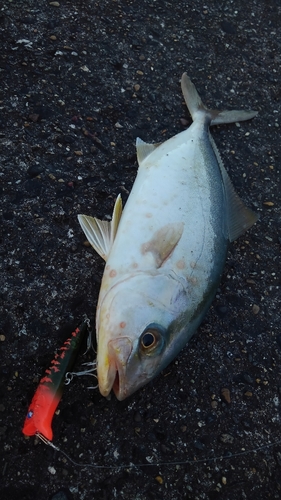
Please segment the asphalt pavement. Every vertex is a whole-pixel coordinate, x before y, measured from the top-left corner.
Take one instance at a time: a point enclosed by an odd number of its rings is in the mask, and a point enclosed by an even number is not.
[[[5,500],[167,500],[260,500],[281,498],[280,381],[281,342],[280,325],[280,191],[281,5],[279,0],[200,2],[145,0],[86,0],[68,1],[2,0],[0,8],[0,220],[0,375],[0,460],[1,464],[0,499]],[[77,220],[78,212],[109,219],[118,193],[126,201],[137,172],[135,141],[137,136],[147,142],[162,142],[192,123],[179,88],[182,72],[187,71],[207,107],[225,109],[256,109],[259,115],[249,122],[214,127],[212,133],[236,190],[248,206],[259,214],[259,221],[246,234],[230,245],[226,265],[216,297],[196,336],[162,374],[123,402],[101,396],[89,377],[76,377],[66,388],[52,423],[55,449],[42,443],[37,437],[25,437],[21,431],[30,401],[53,355],[86,314],[94,331],[95,312],[104,263],[87,244]],[[95,358],[94,350],[78,357],[75,370]]]

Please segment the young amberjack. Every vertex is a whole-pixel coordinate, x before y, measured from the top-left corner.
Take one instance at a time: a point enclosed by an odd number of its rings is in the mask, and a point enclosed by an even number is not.
[[[118,399],[122,400],[152,379],[169,364],[196,331],[213,299],[224,267],[228,244],[253,225],[257,219],[256,214],[246,207],[235,191],[224,167],[216,146],[209,132],[210,125],[241,121],[253,118],[257,113],[253,111],[219,111],[207,109],[203,104],[193,84],[187,75],[183,74],[181,82],[184,97],[194,122],[190,127],[161,144],[147,144],[138,138],[136,143],[139,168],[135,182],[123,212],[120,194],[116,200],[111,223],[83,215],[78,216],[82,228],[89,242],[106,262],[98,302],[96,318],[97,346],[97,370],[100,393],[107,396],[112,389]]]

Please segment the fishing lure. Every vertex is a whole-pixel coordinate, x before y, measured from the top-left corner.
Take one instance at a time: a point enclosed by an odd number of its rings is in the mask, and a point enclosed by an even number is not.
[[[62,396],[65,380],[65,376],[69,371],[73,365],[77,355],[84,336],[87,329],[87,322],[82,322],[71,334],[71,335],[64,343],[53,359],[50,366],[45,372],[44,376],[41,380],[29,407],[22,431],[24,435],[29,436],[40,434],[50,441],[53,439],[53,432],[51,427],[53,416]]]

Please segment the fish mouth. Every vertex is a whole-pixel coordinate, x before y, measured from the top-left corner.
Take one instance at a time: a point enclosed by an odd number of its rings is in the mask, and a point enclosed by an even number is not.
[[[133,347],[132,341],[127,337],[119,337],[121,338],[110,340],[108,343],[108,367],[106,373],[104,373],[104,364],[99,361],[97,366],[98,375],[99,389],[102,395],[107,396],[112,389],[116,397],[120,401],[126,398],[130,394],[128,381],[126,376],[127,374],[127,366]]]
[[[113,391],[116,396],[118,396],[120,393],[120,389],[119,376],[119,372],[117,369],[116,374],[112,388]]]

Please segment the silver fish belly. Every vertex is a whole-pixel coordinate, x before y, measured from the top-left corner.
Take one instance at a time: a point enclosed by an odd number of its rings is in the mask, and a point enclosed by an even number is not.
[[[209,125],[247,120],[256,115],[255,111],[216,111],[205,108],[194,86],[185,73],[182,78],[182,90],[193,120],[189,128],[161,144],[147,144],[137,138],[138,174],[123,212],[120,194],[116,200],[111,223],[83,215],[78,216],[80,224],[90,243],[106,262],[98,303],[96,319],[97,343],[97,371],[100,391],[105,397],[112,389],[119,400],[124,399],[153,378],[169,364],[196,331],[213,299],[220,280],[226,257],[228,242],[235,239],[256,222],[257,216],[245,206],[234,190],[209,131]]]

